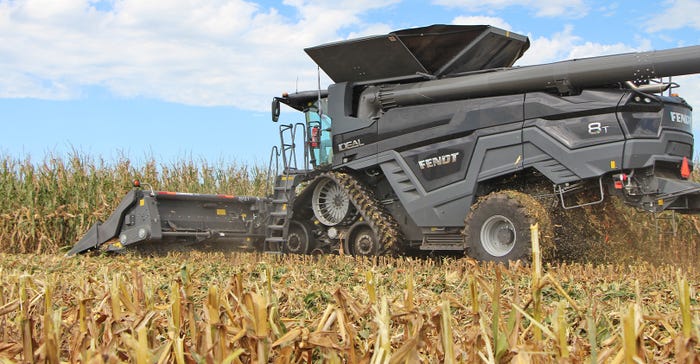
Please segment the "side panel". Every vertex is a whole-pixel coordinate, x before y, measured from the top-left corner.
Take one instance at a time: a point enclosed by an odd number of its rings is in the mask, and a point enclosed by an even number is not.
[[[120,227],[119,236],[120,243],[125,246],[144,241],[160,241],[162,238],[162,220],[160,219],[157,199],[148,194],[144,194],[126,215],[123,225]]]
[[[157,242],[162,240],[183,238],[214,239],[222,239],[239,237],[249,232],[248,228],[255,218],[256,205],[261,199],[254,197],[165,192],[157,192],[156,196],[145,195],[126,213],[124,222],[120,228],[119,237],[121,242],[124,246],[148,241]]]
[[[331,116],[332,120],[333,165],[340,165],[346,161],[361,158],[368,155],[374,155],[378,152],[376,143],[377,137],[377,128],[376,121],[357,117],[353,115],[353,90],[354,84],[345,82],[329,86],[328,107],[327,113]]]
[[[378,128],[379,152],[391,150],[403,151],[425,146],[430,146],[436,143],[469,135],[477,131],[482,131],[481,135],[490,134],[486,129],[522,122],[523,118],[523,94],[506,96],[438,103],[426,105],[397,108],[389,110],[378,122]]]
[[[449,102],[391,109],[377,121],[377,154],[370,145],[364,145],[344,153],[346,160],[338,166],[359,170],[380,166],[396,195],[418,227],[461,227],[473,200],[478,181],[512,173],[522,168],[522,145],[523,95],[507,96]],[[346,133],[342,140],[349,139],[373,128],[373,127]],[[371,140],[366,135],[360,140]]]
[[[542,173],[554,183],[563,183],[598,177],[608,172],[621,169],[625,142],[625,136],[616,113],[618,103],[624,93],[617,90],[585,90],[579,95],[562,97],[544,93],[531,93],[526,95],[524,108],[526,120],[523,127],[524,153],[523,168],[533,167]]]
[[[190,195],[181,194],[179,195],[158,195],[158,211],[162,224],[163,231],[221,231],[245,233],[247,229],[247,224],[252,218],[251,207],[257,198],[249,197],[216,198],[215,196],[194,194]]]
[[[333,120],[333,131],[334,135],[338,135],[368,127],[373,121],[360,118],[353,116],[353,84],[345,82],[336,84],[330,85],[328,89],[329,94],[327,99],[329,100],[327,114],[331,115]]]
[[[382,170],[406,210],[418,227],[461,227],[473,200],[477,182],[503,174],[515,172],[521,168],[518,162],[522,154],[520,123],[496,128],[489,128],[493,134],[480,136],[482,133],[435,145],[435,149],[438,154],[456,150],[462,152],[472,149],[471,158],[453,163],[460,166],[458,170],[451,164],[437,166],[432,168],[456,170],[442,178],[455,179],[455,182],[430,190],[426,189],[421,181],[426,181],[425,175],[420,172],[421,148],[404,152],[406,157],[396,152],[381,153],[379,159]],[[354,166],[358,167],[369,166],[359,161]],[[434,152],[425,152],[429,155]]]
[[[544,131],[536,127],[528,127],[523,130],[523,139],[527,141],[524,146],[525,156],[524,167],[533,167],[544,175],[555,184],[574,182],[589,178],[596,178],[608,172],[620,169],[623,152],[625,145],[624,141],[613,142],[606,144],[591,146],[574,150],[567,149],[560,141],[552,137]]]
[[[692,146],[693,136],[682,132],[663,130],[658,139],[639,139],[629,140],[626,145],[623,160],[623,167],[627,169],[651,167],[658,161],[673,162],[678,162],[681,157],[687,157],[691,160],[693,148]]]
[[[432,191],[464,179],[469,165],[476,142],[476,135],[473,134],[468,136],[448,141],[410,150],[400,153],[402,158],[406,161],[408,166],[413,174],[418,178],[419,182],[426,191]]]
[[[365,159],[387,151],[404,151],[422,147],[428,148],[436,143],[469,135],[474,131],[523,121],[523,95],[504,96],[470,100],[464,100],[390,109],[376,120],[360,124],[359,119],[345,116],[349,110],[339,110],[340,102],[336,100],[331,100],[329,107],[333,114],[334,165],[339,168],[352,161]],[[344,93],[331,91],[330,97],[346,97],[352,89],[346,88]]]

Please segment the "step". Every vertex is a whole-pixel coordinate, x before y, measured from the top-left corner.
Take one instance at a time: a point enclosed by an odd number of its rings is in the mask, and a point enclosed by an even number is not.
[[[288,199],[273,199],[272,202],[274,204],[285,204],[289,202]]]
[[[280,230],[284,229],[284,225],[267,225],[267,228],[273,230]]]
[[[287,211],[274,211],[270,213],[271,216],[276,217],[285,217],[289,214],[288,213]]]
[[[267,237],[265,240],[266,243],[282,243],[286,240],[282,237]]]
[[[438,243],[432,242],[434,243],[424,243],[420,246],[420,250],[435,250],[456,251],[460,251],[465,249],[465,244],[462,242],[447,243],[445,242]]]
[[[422,244],[420,247],[421,250],[446,250],[457,251],[465,249],[465,245],[461,235],[453,234],[436,235],[427,235],[424,239]]]

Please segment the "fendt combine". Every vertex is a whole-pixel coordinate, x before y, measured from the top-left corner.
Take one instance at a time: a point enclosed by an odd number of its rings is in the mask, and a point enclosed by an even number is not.
[[[306,52],[335,83],[326,89],[295,93],[272,99],[272,119],[277,122],[283,103],[305,114],[305,122],[280,126],[281,146],[272,148],[270,197],[242,197],[164,192],[134,187],[106,222],[96,225],[69,251],[70,255],[101,247],[110,250],[151,245],[163,248],[206,242],[244,243],[259,250],[298,253],[343,252],[356,255],[374,255],[412,251],[463,251],[476,259],[502,261],[526,258],[530,253],[530,224],[540,222],[545,239],[553,238],[553,209],[569,209],[599,203],[614,195],[633,207],[655,213],[670,209],[683,213],[700,212],[700,185],[689,181],[693,144],[691,107],[668,89],[678,86],[663,77],[700,73],[700,46],[571,60],[535,66],[511,67],[529,47],[528,37],[488,26],[435,25],[307,48]]]

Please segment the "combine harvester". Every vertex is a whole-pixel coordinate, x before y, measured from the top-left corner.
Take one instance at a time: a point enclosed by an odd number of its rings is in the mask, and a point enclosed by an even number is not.
[[[134,187],[106,222],[93,226],[67,255],[99,248],[113,250],[150,244],[168,250],[172,243],[241,242],[259,250],[294,253],[343,252],[356,255],[375,255],[408,251],[462,251],[479,260],[508,261],[530,256],[530,223],[541,222],[546,237],[552,237],[551,206],[543,204],[541,194],[556,198],[559,210],[601,203],[611,195],[638,209],[656,213],[667,209],[689,214],[700,211],[700,185],[689,180],[693,153],[692,108],[681,98],[669,91],[678,85],[660,80],[664,77],[700,73],[700,46],[570,60],[544,65],[511,67],[530,46],[527,37],[489,26],[436,25],[311,47],[305,51],[335,83],[326,89],[294,93],[272,99],[272,120],[278,121],[281,103],[302,112],[306,122],[280,125],[281,146],[273,148],[271,159],[272,194],[262,198],[163,192]]]

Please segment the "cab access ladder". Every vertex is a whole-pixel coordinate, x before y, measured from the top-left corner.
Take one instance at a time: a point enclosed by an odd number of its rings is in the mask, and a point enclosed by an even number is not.
[[[281,149],[273,147],[270,158],[270,164],[268,170],[268,187],[274,175],[274,182],[272,186],[272,205],[269,222],[265,229],[265,237],[263,251],[268,252],[283,252],[288,233],[291,210],[289,206],[293,204],[296,197],[296,187],[302,182],[308,179],[311,170],[305,169],[309,164],[309,156],[306,146],[307,137],[305,123],[280,125],[280,141]],[[299,129],[302,129],[303,151],[303,169],[298,168],[295,140]],[[282,172],[279,173],[279,156],[282,156]]]

